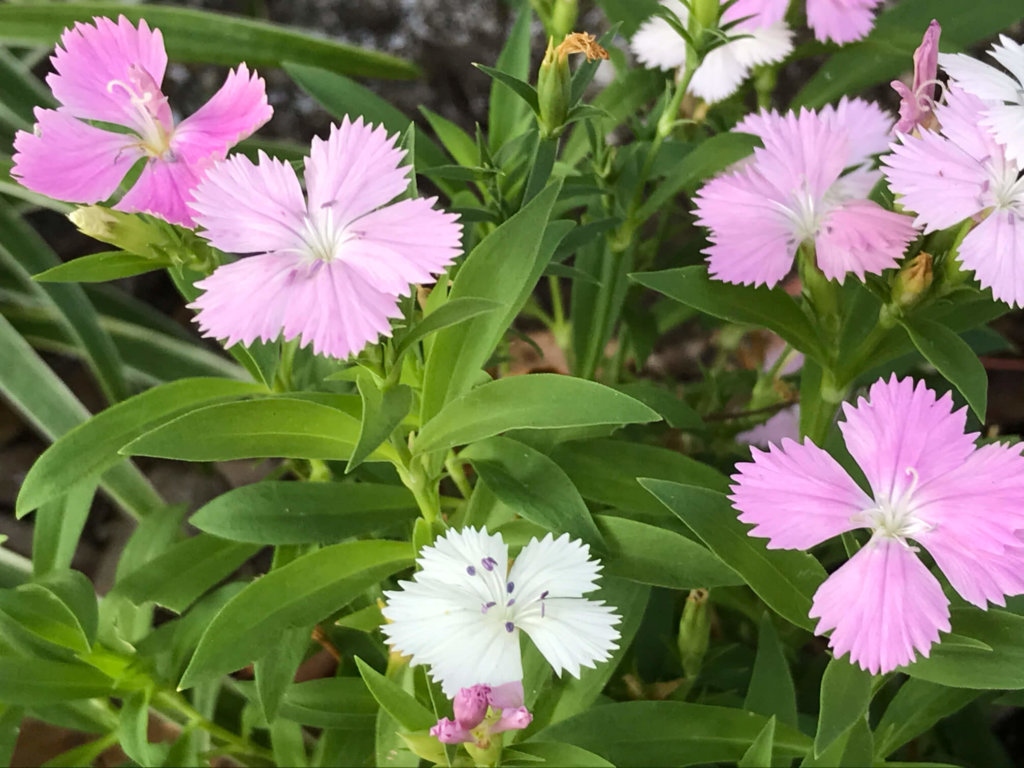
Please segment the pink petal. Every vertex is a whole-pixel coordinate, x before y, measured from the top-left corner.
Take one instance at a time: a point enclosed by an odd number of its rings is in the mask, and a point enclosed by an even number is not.
[[[948,392],[939,398],[919,380],[916,386],[912,378],[898,380],[894,374],[889,381],[880,380],[871,386],[868,399],[861,397],[855,406],[845,402],[843,409],[846,421],[839,424],[849,452],[861,467],[878,502],[898,500],[912,484],[917,483],[919,487],[958,468],[974,450],[975,434],[965,434],[966,407],[952,413],[952,398]]]
[[[1024,306],[1024,221],[1021,214],[1013,209],[998,209],[993,212],[964,238],[959,250],[960,261],[965,269],[973,271],[982,287],[991,288],[995,298],[1017,306]]]
[[[722,14],[722,22],[724,23],[741,19],[748,19],[738,25],[737,29],[752,29],[764,27],[783,21],[789,4],[789,0],[738,0]]]
[[[228,150],[241,140],[249,136],[270,119],[273,111],[267,100],[264,81],[254,72],[250,73],[244,62],[237,69],[230,72],[225,82],[213,97],[196,112],[178,125],[174,132],[171,144],[174,151],[189,160],[211,157],[222,160]]]
[[[312,343],[313,352],[343,360],[380,337],[391,335],[389,319],[400,316],[396,297],[377,291],[340,261],[307,263],[293,254],[273,253],[248,258],[220,267],[208,278],[195,284],[204,291],[190,307],[200,310],[195,319],[204,335],[227,339],[227,346],[239,342],[250,345],[256,338],[271,342],[283,334],[285,340],[300,338],[302,348]]]
[[[769,539],[768,548],[806,549],[844,532],[861,526],[850,518],[875,505],[832,456],[808,439],[801,444],[784,438],[780,445],[770,445],[768,452],[752,449],[752,461],[737,464],[729,499],[740,512],[739,520],[755,526],[749,534]]]
[[[408,294],[411,283],[432,283],[460,253],[461,228],[455,215],[431,208],[437,198],[403,200],[372,212],[354,221],[349,227],[358,237],[345,243],[340,250],[340,258],[378,290],[398,296]]]
[[[886,210],[870,200],[853,200],[833,209],[822,222],[815,241],[818,266],[827,278],[842,281],[846,274],[851,272],[863,281],[865,273],[879,274],[885,269],[896,267],[908,243],[915,239],[917,234],[910,217]]]
[[[137,111],[123,85],[131,85],[133,80],[132,66],[142,69],[158,89],[164,75],[167,59],[160,30],[150,30],[145,20],[140,20],[137,30],[123,15],[115,22],[107,18],[95,17],[92,24],[76,23],[74,27],[65,30],[51,60],[55,70],[46,80],[56,98],[68,112],[84,119],[98,120],[120,125],[133,125]]]
[[[955,145],[983,165],[995,160],[1004,161],[1005,150],[983,126],[978,117],[986,113],[991,104],[957,87],[951,85],[945,92],[945,102],[935,107],[935,115],[941,125],[941,133]]]
[[[879,537],[866,545],[821,585],[815,595],[810,616],[820,620],[814,632],[821,634],[834,629],[828,643],[837,659],[850,652],[850,660],[872,674],[886,673],[913,661],[915,649],[927,658],[933,644],[939,640],[939,632],[950,630],[948,602],[939,583],[913,552],[899,542]]]
[[[748,166],[731,174],[714,179],[702,187],[695,199],[697,206],[694,212],[699,224],[712,230],[709,239],[712,245],[703,251],[708,257],[710,276],[730,283],[774,286],[783,279],[790,270],[799,242],[792,222],[781,208],[789,200],[759,170]]]
[[[767,448],[772,444],[781,443],[782,439],[799,440],[799,405],[793,405],[778,412],[763,423],[736,435],[736,441],[761,448]]]
[[[361,117],[351,123],[346,115],[340,127],[333,124],[328,139],[313,138],[311,156],[305,160],[305,177],[311,212],[328,208],[336,226],[343,226],[394,199],[408,188],[409,166],[399,166],[406,152],[395,147],[396,136],[389,138],[385,128],[364,124]]]
[[[260,151],[258,166],[242,155],[235,155],[209,169],[193,193],[193,200],[190,205],[195,222],[207,230],[201,234],[215,247],[226,252],[239,254],[278,251],[305,252],[306,204],[295,172],[290,164],[267,156]]]
[[[19,130],[15,138],[12,175],[28,188],[56,199],[79,203],[96,203],[108,199],[137,160],[142,157],[142,151],[136,146],[134,137],[99,129],[69,115],[52,110],[35,109],[37,123],[34,134]]]
[[[916,93],[923,88],[928,88],[924,93],[930,99],[934,98],[936,86],[934,82],[937,76],[938,67],[939,41],[941,33],[941,27],[938,21],[933,18],[924,34],[921,43],[914,53],[913,58],[914,73],[913,82],[913,88]]]
[[[882,0],[807,0],[807,24],[814,32],[816,39],[822,41],[831,40],[842,45],[864,37],[874,27],[874,9]]]
[[[915,515],[932,529],[915,537],[930,553],[951,584],[963,598],[983,609],[988,601],[1004,606],[1004,595],[1024,594],[1024,547],[1018,534],[1024,527],[1024,458],[1020,454],[1023,445],[988,444],[979,448],[960,466],[916,490],[912,498]]]
[[[954,226],[983,209],[991,196],[989,175],[984,166],[951,141],[931,131],[922,131],[920,137],[900,136],[900,143],[892,145],[892,153],[883,157],[883,173],[902,206],[917,213],[914,223],[929,232]]]
[[[836,106],[827,105],[820,110],[821,118],[830,122],[836,130],[844,131],[847,137],[849,154],[845,161],[846,166],[858,165],[870,161],[873,156],[884,152],[888,149],[893,119],[891,115],[876,104],[860,98],[851,99],[844,96]]]
[[[113,208],[121,211],[148,213],[162,218],[171,223],[189,227],[193,226],[192,216],[188,206],[192,191],[202,177],[198,166],[184,161],[175,162],[150,158],[135,184]]]
[[[856,163],[852,162],[851,139],[847,131],[838,126],[833,114],[826,112],[820,114],[804,109],[798,115],[791,112],[780,117],[770,113],[763,114],[756,123],[765,147],[754,151],[755,162],[761,173],[781,191],[809,196],[818,203],[831,188],[845,168]]]

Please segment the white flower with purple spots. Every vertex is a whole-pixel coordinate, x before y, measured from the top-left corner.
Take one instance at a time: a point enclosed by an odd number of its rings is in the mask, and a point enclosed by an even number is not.
[[[526,544],[509,571],[507,546],[499,534],[468,528],[451,531],[421,552],[417,562],[420,568],[411,582],[400,582],[401,591],[386,592],[388,603],[382,614],[390,621],[381,628],[396,651],[411,657],[413,665],[429,665],[432,678],[440,682],[446,695],[453,698],[460,689],[480,684],[495,687],[523,679],[519,633],[524,630],[558,675],[564,670],[579,678],[580,669],[608,659],[620,635],[615,628],[621,618],[605,603],[581,598],[595,589],[601,565],[590,557],[588,545],[564,535],[555,540],[551,534]]]

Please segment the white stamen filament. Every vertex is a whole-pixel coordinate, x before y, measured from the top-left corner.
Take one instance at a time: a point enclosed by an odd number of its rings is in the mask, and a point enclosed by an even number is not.
[[[167,155],[170,151],[170,135],[158,118],[156,112],[156,105],[153,93],[147,91],[141,94],[129,84],[119,79],[109,80],[106,86],[107,92],[112,93],[117,89],[123,90],[129,98],[130,102],[135,109],[136,123],[133,127],[137,132],[141,140],[138,145],[151,156],[168,159]]]
[[[934,526],[920,519],[916,514],[916,509],[912,498],[919,482],[919,475],[914,467],[906,467],[905,474],[913,478],[911,484],[894,498],[876,498],[876,506],[864,510],[851,518],[853,522],[865,524],[873,530],[872,541],[882,538],[893,539],[912,551],[917,550],[906,542],[908,538],[914,538],[918,535],[933,530]]]

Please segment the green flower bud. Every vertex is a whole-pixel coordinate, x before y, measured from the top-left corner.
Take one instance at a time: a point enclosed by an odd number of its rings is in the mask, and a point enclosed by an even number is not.
[[[578,17],[578,0],[553,0],[550,21],[549,34],[555,37],[563,36],[569,34],[574,27]]]
[[[930,287],[933,281],[933,257],[929,254],[922,251],[902,267],[895,278],[892,290],[892,301],[902,307],[909,307],[917,303]]]
[[[696,26],[696,31],[717,28],[719,19],[721,5],[720,0],[692,0],[692,7],[693,11],[692,16],[693,21]]]
[[[540,114],[539,119],[542,136],[546,138],[554,138],[560,135],[564,129],[570,106],[571,90],[571,74],[568,62],[569,55],[579,53],[586,55],[588,61],[608,58],[608,52],[596,42],[594,36],[584,33],[571,33],[556,47],[553,42],[553,38],[549,38],[549,43],[538,73],[537,90]]]
[[[122,249],[145,257],[160,258],[160,254],[152,246],[167,239],[157,223],[148,221],[137,215],[117,211],[97,205],[79,207],[67,216],[82,233],[93,238],[116,246]]]
[[[710,627],[709,607],[708,603],[709,593],[707,589],[692,589],[688,595],[680,623],[677,643],[684,672],[687,678],[693,679],[699,672],[709,643]]]

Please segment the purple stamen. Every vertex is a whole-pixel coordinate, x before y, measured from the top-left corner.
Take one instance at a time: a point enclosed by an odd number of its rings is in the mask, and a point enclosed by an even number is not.
[[[487,557],[483,559],[482,558],[481,562],[484,568],[489,571],[492,571],[497,564],[497,562],[493,557]]]
[[[496,602],[492,601],[482,605],[482,610],[481,612],[485,614],[490,608],[495,606]]]
[[[514,590],[514,583],[512,582],[508,582],[506,586],[507,593],[511,594]]]
[[[513,632],[514,628],[514,623],[510,621],[509,621],[505,623],[505,627],[506,631],[510,633]]]
[[[549,594],[549,590],[546,590],[542,592],[540,596],[540,600],[542,600],[546,599]]]
[[[476,574],[476,570],[474,566],[470,565],[466,567],[466,571],[468,575],[473,576]]]
[[[507,600],[506,607],[509,607],[515,604],[515,598],[514,598]]]

